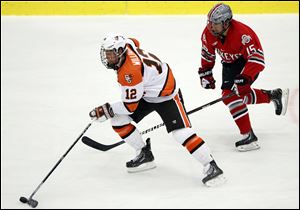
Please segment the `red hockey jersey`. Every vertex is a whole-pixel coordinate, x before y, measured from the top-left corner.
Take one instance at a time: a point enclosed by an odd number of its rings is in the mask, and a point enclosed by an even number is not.
[[[231,63],[233,62],[242,56],[246,61],[245,66],[241,73],[249,76],[253,79],[255,75],[264,69],[264,56],[262,47],[258,38],[254,31],[246,25],[240,22],[233,19],[227,33],[225,39],[222,44],[221,39],[220,39],[211,34],[207,27],[203,31],[201,39],[202,41],[201,64],[202,68],[207,69],[213,69],[215,62],[215,51],[219,54],[223,62],[227,63]]]

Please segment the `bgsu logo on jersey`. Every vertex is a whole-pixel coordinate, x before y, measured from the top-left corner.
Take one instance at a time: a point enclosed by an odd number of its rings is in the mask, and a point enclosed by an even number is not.
[[[125,80],[129,83],[131,83],[133,78],[132,74],[128,74],[130,75],[125,75]]]

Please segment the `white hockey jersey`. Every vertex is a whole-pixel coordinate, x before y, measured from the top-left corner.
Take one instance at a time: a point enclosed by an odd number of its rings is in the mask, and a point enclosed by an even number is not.
[[[127,40],[127,45],[126,58],[124,63],[117,71],[118,82],[121,88],[121,95],[122,101],[111,104],[111,106],[115,114],[124,115],[132,114],[138,106],[139,102],[142,98],[146,101],[152,103],[160,103],[172,99],[177,94],[176,83],[175,79],[171,70],[167,63],[162,62],[154,55],[139,48],[139,42],[135,39],[131,38]]]

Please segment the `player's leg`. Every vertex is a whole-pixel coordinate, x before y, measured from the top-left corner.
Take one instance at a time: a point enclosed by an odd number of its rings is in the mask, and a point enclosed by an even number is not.
[[[238,96],[233,96],[223,101],[224,104],[228,107],[231,114],[236,124],[239,129],[243,138],[236,142],[235,147],[240,151],[246,151],[258,149],[260,148],[258,144],[257,138],[254,133],[252,129],[249,115],[248,110],[246,103],[244,103],[244,99]],[[237,75],[241,73],[246,63],[246,61],[241,57],[233,63],[223,63],[222,76],[222,84],[221,89],[223,90],[222,95],[224,96],[229,94],[232,92],[231,89],[234,83],[234,80]]]
[[[287,89],[276,88],[278,89],[270,90],[260,90],[263,92],[268,95],[270,101],[272,101],[274,105],[275,109],[275,114],[278,115],[285,115],[287,110],[289,95],[289,91],[288,87]]]
[[[211,186],[223,183],[226,179],[222,176],[223,171],[218,167],[205,141],[196,134],[191,127],[191,124],[185,110],[182,98],[178,93],[173,99],[162,103],[157,108],[156,110],[159,114],[163,120],[166,126],[168,132],[172,132],[174,139],[187,149],[190,154],[204,166],[204,177],[201,181],[208,186]]]
[[[240,151],[248,151],[258,149],[260,148],[257,137],[255,135],[252,129],[249,115],[247,106],[243,102],[243,98],[240,97],[235,95],[231,97],[224,100],[223,102],[228,108],[232,116],[234,121],[238,127],[243,138],[236,142],[235,147]],[[230,94],[232,92],[229,90],[223,90],[223,96]]]
[[[260,104],[273,102],[275,109],[275,114],[278,115],[285,115],[287,109],[289,94],[289,89],[283,89],[279,88],[272,90],[267,90],[252,88],[250,93],[245,96],[243,100],[244,104]],[[259,76],[257,75],[255,79]]]
[[[150,141],[151,140],[147,139],[145,144],[139,131],[131,122],[133,121],[138,122],[141,120],[152,111],[145,101],[141,100],[137,109],[133,114],[129,116],[123,115],[115,116],[111,121],[114,131],[117,132],[120,137],[129,145],[134,149],[136,153],[136,157],[126,163],[126,165],[128,172],[137,172],[155,168],[154,157],[151,151]]]

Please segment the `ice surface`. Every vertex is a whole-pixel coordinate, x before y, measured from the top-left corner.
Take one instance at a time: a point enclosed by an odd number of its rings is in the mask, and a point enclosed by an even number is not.
[[[33,197],[40,202],[38,208],[299,208],[299,30],[299,14],[295,15],[235,15],[236,19],[246,23],[254,29],[260,38],[265,54],[266,68],[253,86],[258,88],[271,89],[279,87],[290,88],[290,99],[287,114],[283,117],[276,116],[272,104],[248,106],[253,127],[261,146],[260,150],[243,153],[236,151],[234,144],[240,137],[238,130],[225,106],[220,103],[190,115],[194,130],[208,143],[217,162],[224,171],[228,180],[225,185],[215,188],[207,188],[201,183],[202,175],[202,166],[162,128],[145,135],[151,137],[153,152],[158,166],[155,170],[136,174],[126,173],[125,162],[134,157],[134,151],[126,144],[107,152],[100,152],[87,147],[79,141]],[[100,39],[107,33],[118,32],[130,37],[136,37],[141,43],[141,47],[153,53],[163,60],[169,63],[182,90],[187,111],[220,97],[221,66],[219,57],[213,73],[217,81],[217,91],[205,90],[200,87],[197,71],[200,63],[201,44],[200,37],[206,22],[206,16],[198,16],[126,16],[78,17],[1,17],[1,208],[31,208],[19,202],[19,196],[29,196],[76,139],[90,121],[88,114],[91,109],[106,102],[114,102],[120,99],[115,73],[104,68],[100,61],[99,54]],[[107,144],[121,141],[111,128],[109,122],[92,124],[86,135]],[[141,131],[162,122],[157,114],[151,114],[138,125]]]

